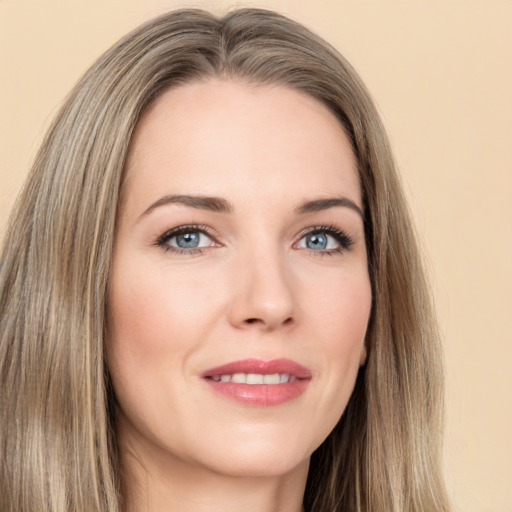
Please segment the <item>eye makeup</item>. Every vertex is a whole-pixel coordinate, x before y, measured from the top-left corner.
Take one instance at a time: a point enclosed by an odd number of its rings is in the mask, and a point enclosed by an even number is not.
[[[294,248],[309,250],[312,255],[316,256],[331,255],[329,256],[340,254],[349,249],[354,243],[353,239],[343,231],[332,225],[323,226],[323,224],[306,229],[301,233],[299,241],[294,244]],[[334,244],[334,247],[328,247]],[[304,245],[301,244],[304,240]]]
[[[211,228],[205,225],[191,224],[176,227],[169,230],[162,234],[157,240],[155,245],[161,248],[166,252],[170,251],[176,254],[202,254],[204,250],[210,247],[220,246],[213,236]]]
[[[207,249],[222,246],[213,235],[213,229],[208,226],[200,224],[188,224],[175,227],[166,231],[156,240],[155,245],[166,252],[171,252],[178,255],[194,255],[201,254]],[[298,235],[299,239],[291,247],[297,250],[306,250],[314,256],[335,255],[340,254],[350,249],[354,242],[345,232],[332,225],[317,225],[305,229]]]

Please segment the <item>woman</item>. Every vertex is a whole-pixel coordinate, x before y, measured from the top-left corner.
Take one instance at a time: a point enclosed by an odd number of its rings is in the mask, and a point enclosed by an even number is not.
[[[327,44],[301,26],[268,10],[237,10],[220,19],[199,10],[176,11],[155,19],[129,34],[99,59],[75,87],[46,137],[8,227],[2,253],[0,305],[2,402],[1,447],[6,466],[0,477],[0,510],[214,510],[219,509],[337,511],[416,511],[449,510],[439,469],[441,384],[438,344],[429,295],[409,218],[384,131],[366,89],[348,63]]]

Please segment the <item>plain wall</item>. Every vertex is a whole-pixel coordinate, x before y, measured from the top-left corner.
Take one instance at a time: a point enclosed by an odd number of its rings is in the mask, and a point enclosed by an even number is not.
[[[388,127],[423,242],[429,254],[445,346],[447,366],[447,409],[446,470],[448,485],[457,510],[467,512],[512,512],[512,70],[512,1],[482,0],[322,0],[262,0],[257,2],[124,0],[0,0],[0,233],[49,121],[69,89],[98,55],[130,29],[149,18],[176,6],[204,7],[219,13],[239,4],[273,8],[308,25],[338,48],[355,66],[371,90]]]

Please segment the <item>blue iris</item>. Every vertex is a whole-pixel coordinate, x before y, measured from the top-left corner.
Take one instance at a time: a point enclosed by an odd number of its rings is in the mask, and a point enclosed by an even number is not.
[[[180,234],[175,235],[176,245],[181,248],[196,248],[199,246],[200,238],[200,233],[196,232],[188,232]]]
[[[328,238],[326,234],[322,233],[311,233],[306,236],[305,243],[307,248],[314,250],[326,250],[328,243]]]

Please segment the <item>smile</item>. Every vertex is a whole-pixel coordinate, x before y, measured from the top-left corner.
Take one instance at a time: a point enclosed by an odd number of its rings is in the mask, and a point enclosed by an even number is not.
[[[285,373],[281,374],[277,373],[273,374],[243,373],[236,373],[231,375],[229,374],[217,375],[210,377],[217,382],[232,382],[242,384],[256,385],[263,384],[269,385],[284,384],[296,381],[298,377]]]
[[[277,359],[269,361],[254,359],[247,359],[226,364],[206,371],[201,376],[215,392],[239,403],[246,405],[263,407],[279,405],[299,397],[305,392],[312,378],[311,372],[303,366],[293,361],[286,359]]]

